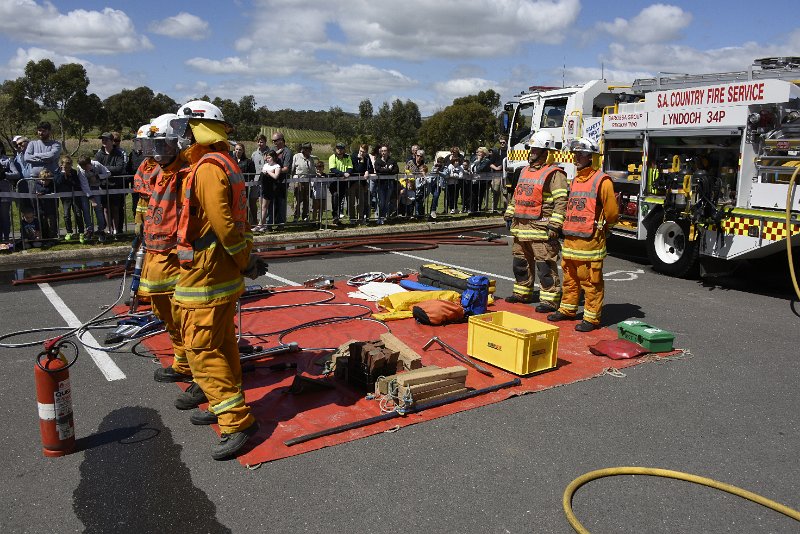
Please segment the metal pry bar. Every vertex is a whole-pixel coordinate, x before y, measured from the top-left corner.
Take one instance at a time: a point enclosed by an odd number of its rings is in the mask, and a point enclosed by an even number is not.
[[[433,336],[423,347],[423,350],[427,350],[435,341],[439,344],[448,352],[459,360],[475,369],[479,372],[487,376],[492,377],[494,376],[492,372],[474,361],[441,339],[437,336]]]

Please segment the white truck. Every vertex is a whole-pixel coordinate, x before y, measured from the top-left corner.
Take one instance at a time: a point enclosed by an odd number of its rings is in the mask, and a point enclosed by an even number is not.
[[[512,187],[516,184],[521,169],[527,165],[528,151],[524,146],[534,132],[545,131],[552,134],[557,149],[567,146],[571,140],[580,137],[588,137],[599,142],[603,110],[619,102],[622,94],[630,93],[631,83],[611,82],[604,80],[594,80],[581,85],[562,88],[544,87],[531,87],[529,91],[516,96],[515,100],[504,104],[505,113],[510,120],[508,131],[508,152],[504,165],[504,172],[507,186]],[[571,154],[565,151],[554,152],[555,160],[562,165],[570,179],[574,176],[574,167]]]
[[[664,76],[633,81],[629,93],[640,101],[616,104],[602,115],[601,146],[603,168],[614,180],[622,216],[613,233],[647,242],[648,257],[656,271],[675,276],[687,276],[699,266],[704,274],[728,270],[732,260],[760,258],[785,249],[787,235],[796,247],[800,242],[800,197],[791,181],[800,162],[800,58],[769,58],[756,61],[748,71],[696,75]]]

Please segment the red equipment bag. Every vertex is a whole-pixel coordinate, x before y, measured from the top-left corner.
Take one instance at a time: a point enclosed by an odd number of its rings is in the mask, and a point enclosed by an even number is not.
[[[444,300],[427,300],[419,303],[412,308],[412,315],[419,323],[427,325],[440,325],[463,321],[465,316],[464,309],[460,304]]]
[[[650,351],[641,345],[626,339],[602,340],[593,345],[589,346],[589,350],[594,354],[600,356],[605,356],[609,358],[617,360],[622,359],[628,359],[649,353]]]

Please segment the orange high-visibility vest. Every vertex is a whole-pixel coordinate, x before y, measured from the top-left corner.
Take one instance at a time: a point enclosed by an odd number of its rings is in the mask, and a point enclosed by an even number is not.
[[[207,163],[217,165],[225,172],[231,185],[230,208],[235,228],[239,231],[244,239],[248,226],[248,201],[245,180],[237,163],[227,154],[220,152],[209,152],[201,157],[196,164],[192,166],[185,185],[184,204],[180,214],[177,232],[177,248],[179,261],[183,267],[190,267],[193,259],[195,250],[202,250],[209,247],[217,241],[217,237],[212,231],[190,243],[187,239],[190,215],[190,201],[194,180],[200,166]]]
[[[133,191],[141,196],[150,197],[154,185],[161,176],[162,172],[161,166],[153,161],[146,159],[139,165],[134,175],[133,182]]]
[[[599,170],[585,181],[572,180],[567,206],[565,220],[562,231],[564,235],[589,238],[593,235],[596,225],[597,199],[601,183],[606,179],[611,179],[608,175]]]
[[[533,169],[526,167],[521,171],[517,185],[514,194],[514,217],[524,219],[540,219],[542,214],[543,194],[543,188],[547,179],[561,169],[553,165],[547,165],[537,169]]]
[[[165,254],[175,249],[177,242],[178,219],[180,210],[179,197],[181,181],[189,174],[190,169],[188,165],[174,172],[164,172],[160,180],[156,181],[151,192],[144,223],[144,233],[145,245],[148,252]]]

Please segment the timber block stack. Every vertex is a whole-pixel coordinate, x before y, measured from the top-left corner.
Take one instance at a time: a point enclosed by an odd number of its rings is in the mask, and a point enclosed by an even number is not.
[[[441,368],[430,366],[380,378],[375,385],[375,395],[389,395],[397,406],[406,410],[421,402],[428,402],[442,399],[460,394],[467,391],[465,384],[468,371],[464,366],[456,366]]]

